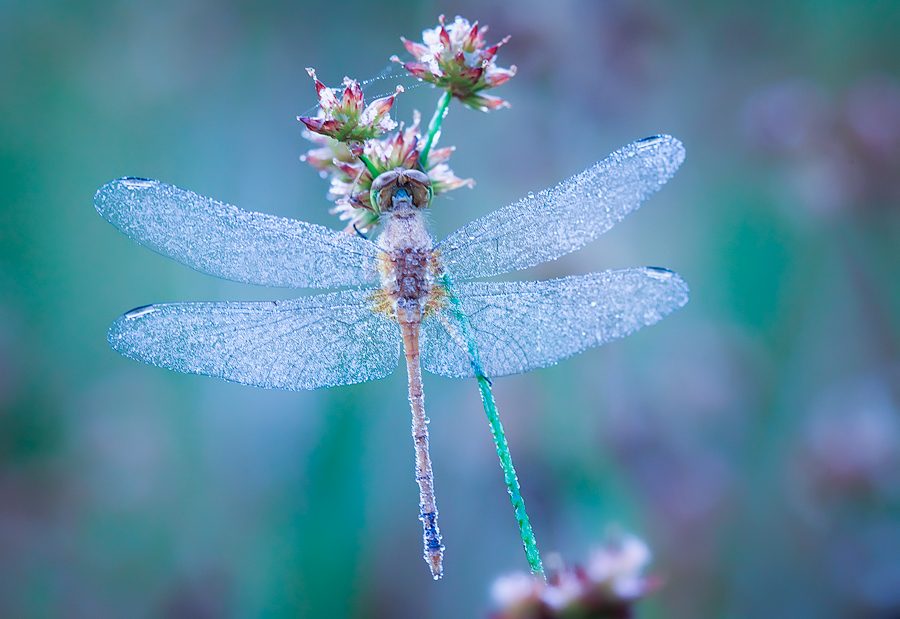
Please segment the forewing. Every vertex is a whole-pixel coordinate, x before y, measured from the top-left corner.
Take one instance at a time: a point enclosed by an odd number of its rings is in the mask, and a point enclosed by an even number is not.
[[[240,282],[270,286],[297,288],[328,288],[360,285],[374,280],[377,248],[372,242],[318,225],[244,210],[159,181],[125,178],[108,183],[98,190],[94,200],[97,211],[123,233],[139,243],[201,272]]]
[[[554,259],[580,248],[608,230],[658,190],[673,175],[684,160],[685,152],[681,142],[671,136],[661,135],[635,142],[617,151],[602,161],[555,187],[527,197],[471,223],[451,235],[438,246],[444,266],[454,280],[484,277],[526,268]]]
[[[589,348],[623,337],[645,326],[654,324],[688,302],[688,286],[676,273],[663,269],[646,267],[604,272],[544,281],[495,282],[462,283],[455,286],[462,313],[468,318],[470,335],[477,347],[482,368],[489,377],[515,374],[550,365]],[[464,331],[450,303],[441,310],[442,315],[422,322],[422,358],[424,366],[430,372],[450,377],[470,377],[474,375],[469,355],[460,345]],[[448,332],[447,325],[454,331],[455,337]]]
[[[112,347],[123,355],[143,362],[181,372],[207,375],[253,386],[299,390],[362,382],[387,376],[397,366],[402,342],[395,322],[371,310],[370,291],[346,291],[275,302],[233,303],[184,303],[152,305],[133,310],[116,320],[109,330],[108,339]]]

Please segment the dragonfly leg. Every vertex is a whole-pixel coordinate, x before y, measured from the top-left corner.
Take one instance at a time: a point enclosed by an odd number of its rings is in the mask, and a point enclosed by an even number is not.
[[[429,449],[428,420],[425,414],[419,347],[419,331],[421,315],[419,301],[400,299],[397,308],[397,316],[403,338],[409,385],[409,397],[412,413],[412,432],[416,455],[416,479],[419,487],[420,509],[420,519],[423,524],[424,557],[435,580],[439,579],[442,575],[443,546],[437,521],[438,517],[434,489],[434,481]]]

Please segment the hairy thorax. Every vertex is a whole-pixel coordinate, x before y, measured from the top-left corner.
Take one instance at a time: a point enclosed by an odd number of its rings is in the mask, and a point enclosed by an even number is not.
[[[387,214],[384,230],[377,242],[383,252],[378,268],[381,279],[381,289],[377,305],[378,310],[395,316],[398,303],[408,307],[418,305],[423,314],[440,304],[441,290],[435,280],[440,274],[441,268],[433,248],[432,240],[426,229],[423,215],[418,210]]]

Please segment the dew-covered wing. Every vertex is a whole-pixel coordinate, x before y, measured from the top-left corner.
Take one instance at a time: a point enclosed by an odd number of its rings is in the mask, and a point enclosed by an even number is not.
[[[244,210],[159,181],[125,178],[105,184],[95,195],[95,207],[101,215],[127,236],[145,246],[199,271],[231,280],[260,285],[295,288],[327,288],[361,285],[374,280],[377,247],[369,241],[318,225]]]
[[[367,291],[345,291],[276,302],[230,303],[182,303],[153,305],[135,309],[116,320],[109,330],[108,339],[114,349],[132,359],[181,372],[205,375],[254,386],[295,390],[350,384],[385,377],[397,367],[402,342],[396,322],[372,311]]]
[[[635,142],[621,149],[579,174],[554,187],[524,198],[469,224],[451,235],[438,246],[446,271],[455,280],[489,276],[530,267],[559,257],[580,248],[608,230],[636,208],[671,178],[684,160],[685,152],[682,143],[671,136],[660,135]]]
[[[540,281],[459,283],[455,286],[462,313],[468,318],[469,328],[462,327],[449,302],[443,310],[442,318],[433,317],[422,323],[422,364],[430,372],[450,377],[470,377],[474,375],[469,354],[459,345],[466,342],[466,330],[477,347],[482,368],[489,377],[515,374],[550,365],[589,348],[620,338],[654,323],[688,303],[688,287],[678,274],[664,269],[644,267]],[[447,323],[455,332],[455,338],[447,331]]]

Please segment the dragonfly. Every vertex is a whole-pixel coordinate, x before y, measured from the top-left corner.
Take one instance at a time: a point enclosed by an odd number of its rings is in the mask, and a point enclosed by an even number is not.
[[[393,372],[403,355],[407,370],[425,559],[435,580],[442,575],[443,543],[438,525],[421,368],[445,377],[502,377],[552,365],[586,349],[621,338],[674,312],[688,301],[688,286],[676,272],[654,267],[629,268],[539,281],[469,281],[529,268],[577,250],[612,227],[668,182],[685,158],[683,144],[669,135],[658,135],[631,143],[557,186],[526,197],[476,220],[436,244],[428,232],[424,212],[431,198],[426,174],[401,168],[377,176],[371,189],[381,207],[381,234],[373,240],[314,224],[241,209],[159,181],[126,177],[106,184],[96,192],[95,207],[103,217],[131,239],[200,272],[240,282],[274,287],[346,289],[287,300],[254,302],[166,303],[138,307],[117,318],[107,333],[111,347],[126,357],[174,371],[210,376],[257,387],[296,390],[338,386],[383,378]]]

